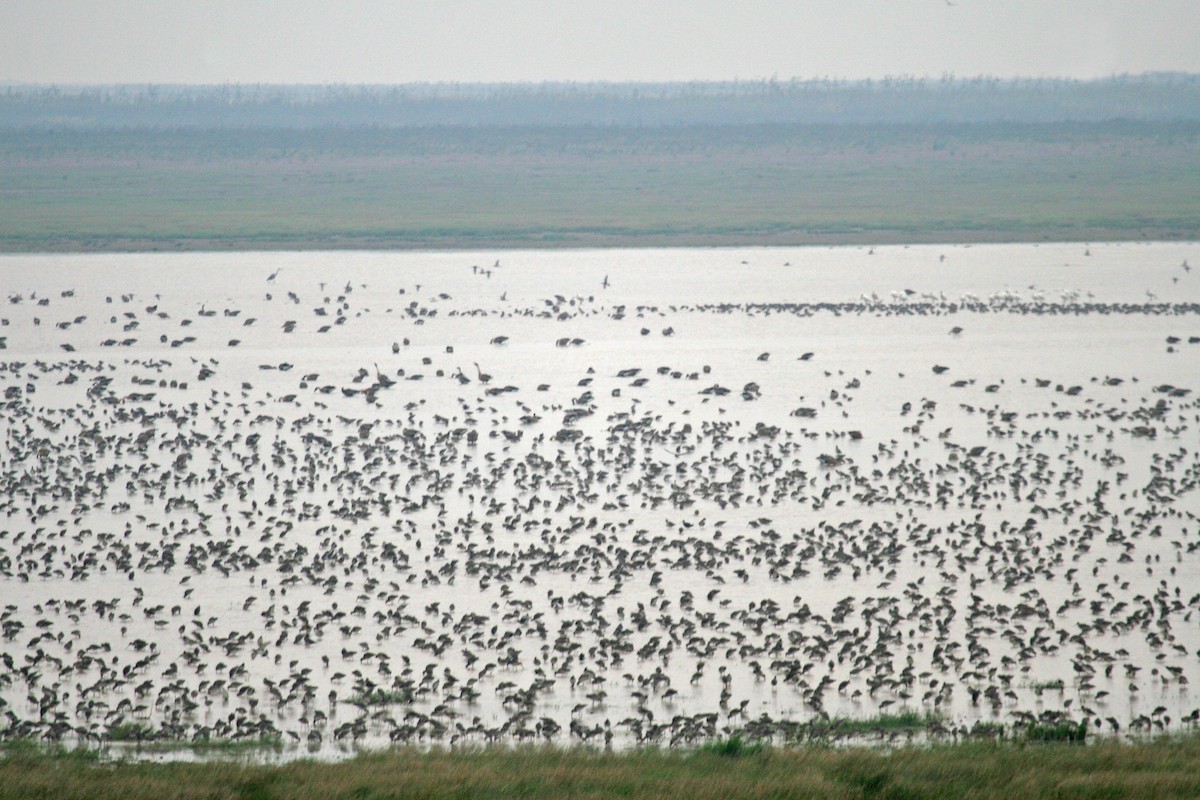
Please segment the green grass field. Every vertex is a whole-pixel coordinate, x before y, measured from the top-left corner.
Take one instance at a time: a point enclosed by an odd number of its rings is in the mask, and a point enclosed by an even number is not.
[[[0,251],[307,248],[414,248],[1168,239],[1200,239],[1200,124],[1106,123],[1089,125],[875,126],[752,126],[704,128],[503,128],[156,131],[0,131]]]
[[[100,761],[90,754],[46,752],[32,747],[10,747],[0,759],[0,798],[119,800],[207,798],[342,798],[362,800],[373,798],[678,798],[705,800],[709,798],[957,798],[1038,800],[1042,798],[1194,798],[1200,795],[1200,739],[1164,738],[1141,744],[1107,742],[1086,746],[1054,744],[970,743],[919,748],[881,749],[810,747],[784,749],[715,745],[694,752],[650,751],[622,754],[542,749],[493,750],[464,753],[399,751],[364,755],[339,763],[296,762],[273,766],[238,760],[162,764]]]

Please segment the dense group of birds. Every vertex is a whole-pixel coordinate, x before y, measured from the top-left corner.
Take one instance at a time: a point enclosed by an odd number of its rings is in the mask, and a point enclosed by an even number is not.
[[[381,268],[362,281],[332,281],[291,269],[246,275],[241,294],[122,290],[120,271],[1,297],[0,737],[96,742],[280,741],[302,752],[385,744],[573,743],[686,746],[733,734],[784,741],[824,723],[911,711],[925,717],[927,735],[959,736],[1048,720],[1079,722],[1108,735],[1178,730],[1200,721],[1200,699],[1191,688],[1200,658],[1200,386],[1200,304],[1161,297],[1102,303],[1081,293],[958,295],[899,288],[893,295],[675,304],[615,302],[609,276],[584,289],[568,271],[545,278],[545,296],[513,298],[494,290],[512,264],[463,265],[470,296]],[[1078,382],[1008,358],[974,330],[982,320],[1016,329],[1034,316],[1083,334],[1100,319],[1120,318],[1132,337],[1149,320],[1176,331],[1152,346],[1179,367],[1170,383],[1095,362]],[[887,336],[848,335],[836,348],[807,334],[859,321],[878,331],[928,331],[932,350],[884,354]],[[712,340],[740,328],[739,348],[722,350]]]

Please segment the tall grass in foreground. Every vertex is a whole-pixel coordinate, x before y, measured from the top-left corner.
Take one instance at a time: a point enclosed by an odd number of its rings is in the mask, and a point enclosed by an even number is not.
[[[340,763],[295,762],[280,766],[219,762],[191,764],[103,763],[90,756],[29,748],[9,748],[0,764],[0,798],[87,798],[121,800],[144,798],[356,798],[688,798],[956,798],[1192,798],[1200,796],[1200,738],[1192,736],[1134,744],[1106,742],[1090,746],[1044,744],[974,743],[893,750],[808,747],[792,749],[723,745],[691,752],[648,751],[620,754],[576,750],[528,749],[420,753],[406,750],[368,754]]]

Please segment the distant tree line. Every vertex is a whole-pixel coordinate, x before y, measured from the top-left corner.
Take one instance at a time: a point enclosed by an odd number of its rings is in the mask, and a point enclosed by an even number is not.
[[[1200,74],[1153,73],[1092,80],[965,78],[948,75],[936,80],[903,77],[855,81],[823,79],[677,83],[410,84],[400,85],[115,85],[73,86],[13,84],[0,88],[0,127],[36,129],[421,127],[436,126],[713,126],[771,124],[843,125],[1103,122],[1112,120],[1177,121],[1200,119]]]

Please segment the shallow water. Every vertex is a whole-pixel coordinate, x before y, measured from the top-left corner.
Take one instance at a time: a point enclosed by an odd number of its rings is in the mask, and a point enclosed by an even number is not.
[[[940,715],[949,730],[1057,713],[1114,732],[1178,729],[1200,704],[1190,685],[1198,648],[1197,463],[1200,303],[1200,245],[1161,243],[469,253],[261,253],[2,257],[5,517],[0,521],[4,735],[93,740],[121,724],[167,739],[283,737],[289,751],[335,756],[356,746],[532,740],[684,744],[731,733],[783,737],[792,723],[911,710]]]

